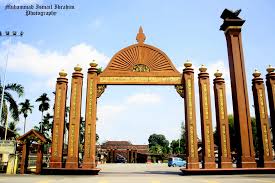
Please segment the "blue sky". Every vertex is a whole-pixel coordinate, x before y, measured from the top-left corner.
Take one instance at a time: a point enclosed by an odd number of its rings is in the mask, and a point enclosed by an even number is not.
[[[55,82],[59,71],[64,68],[68,72],[70,77],[74,66],[79,63],[83,68],[83,73],[87,72],[88,64],[94,59],[104,68],[112,56],[121,49],[136,42],[135,38],[139,27],[141,24],[147,38],[145,42],[163,50],[181,72],[184,61],[190,59],[193,63],[196,73],[200,64],[204,64],[208,67],[212,79],[213,74],[216,69],[222,70],[228,84],[229,80],[227,50],[223,32],[219,31],[219,27],[222,23],[220,16],[224,8],[236,10],[242,8],[241,17],[246,20],[242,33],[248,87],[250,98],[250,105],[253,105],[251,94],[251,81],[254,68],[258,68],[263,74],[269,63],[275,65],[275,54],[274,50],[275,38],[274,12],[275,4],[272,0],[255,1],[241,0],[219,1],[215,0],[203,1],[180,1],[142,0],[138,1],[114,0],[110,1],[60,0],[0,0],[0,30],[23,30],[25,33],[23,38],[13,38],[10,45],[5,37],[0,38],[0,57],[1,79],[3,75],[3,69],[8,48],[10,48],[7,76],[7,82],[17,82],[25,86],[25,97],[18,99],[19,102],[29,98],[35,107],[27,122],[27,130],[31,129],[41,119],[35,99],[44,92],[48,93],[53,101],[52,91],[54,91]],[[183,101],[172,87],[150,86],[109,86],[98,101],[98,119],[97,130],[101,141],[110,140],[128,140],[134,143],[145,144],[150,134],[155,133],[163,133],[170,140],[177,138],[179,134],[180,123],[184,120],[184,110]],[[74,10],[59,11],[55,17],[25,16],[24,11],[10,10],[3,10],[6,3],[23,2],[43,4],[66,4],[75,6]],[[232,108],[230,92],[230,86],[227,85],[228,112],[232,112]],[[197,123],[200,128],[199,109],[197,103]],[[18,125],[23,130],[23,118]],[[215,126],[215,117],[213,113],[213,126]],[[196,101],[198,104],[198,90],[196,90],[197,96]],[[214,105],[212,101],[212,109],[214,112]],[[254,115],[253,108],[250,113]]]

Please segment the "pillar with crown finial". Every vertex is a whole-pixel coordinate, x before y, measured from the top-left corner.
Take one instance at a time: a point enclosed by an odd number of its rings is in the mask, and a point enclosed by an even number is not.
[[[66,78],[67,74],[63,69],[59,74],[60,77],[57,78],[56,89],[55,95],[54,112],[54,117],[53,121],[54,121],[53,125],[52,138],[51,156],[50,163],[50,168],[62,168],[63,148],[64,135],[65,117],[66,98],[67,96],[67,87],[68,79]]]
[[[255,155],[251,123],[248,95],[247,89],[245,68],[243,52],[242,45],[241,28],[245,21],[238,16],[241,10],[238,10],[234,12],[227,9],[225,9],[222,14],[221,17],[224,21],[220,28],[220,30],[224,31],[227,43],[228,54],[230,74],[233,105],[234,123],[236,130],[237,142],[237,152],[238,156],[237,161],[237,168],[256,168]]]
[[[230,144],[228,119],[227,108],[225,84],[224,78],[222,78],[222,74],[218,69],[217,72],[214,74],[215,78],[213,81],[214,85],[215,106],[216,112],[216,119],[217,133],[219,138],[218,145],[218,153],[219,151],[218,158],[218,167],[223,169],[224,168],[232,168],[231,153]]]
[[[82,72],[81,74],[82,68],[78,64],[74,69],[75,72],[72,74],[71,89],[70,106],[69,123],[68,144],[68,154],[66,162],[66,168],[78,168],[79,156],[79,134],[80,124],[81,112],[82,94],[83,76]]]
[[[184,93],[185,99],[184,97],[185,113],[185,121],[186,135],[187,162],[186,168],[189,169],[199,169],[198,154],[197,134],[196,125],[195,101],[194,84],[194,71],[192,67],[192,63],[190,61],[186,61],[188,62],[184,63],[185,68],[183,70],[182,79],[182,83],[184,87]]]
[[[272,129],[273,139],[275,139],[275,67],[272,67],[270,64],[269,67],[267,69],[266,79],[266,83],[268,98],[269,104],[270,116]],[[273,140],[273,144],[275,148],[275,140]]]
[[[203,65],[199,68],[200,72],[198,75],[199,92],[200,100],[200,104],[201,124],[202,144],[202,160],[203,158],[202,168],[209,169],[215,169],[216,167],[214,151],[213,131],[212,124],[212,115],[211,106],[210,93],[209,84],[210,86],[209,79],[209,74],[206,72],[207,68]]]
[[[259,148],[259,159],[258,166],[268,168],[275,167],[275,163],[273,160],[273,155],[271,142],[270,127],[269,129],[268,114],[266,101],[265,88],[263,78],[260,77],[261,73],[257,70],[253,73],[252,86],[252,87],[254,102],[256,121],[257,132]]]
[[[96,168],[96,164],[95,160],[96,154],[96,120],[97,100],[97,84],[98,80],[97,73],[97,62],[96,64],[94,60],[91,64],[90,62],[90,68],[88,69],[87,80],[86,104],[85,121],[85,128],[84,155],[82,168],[91,169],[92,169]]]

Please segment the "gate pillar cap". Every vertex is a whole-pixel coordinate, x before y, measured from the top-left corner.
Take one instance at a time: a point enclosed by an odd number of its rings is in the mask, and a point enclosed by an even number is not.
[[[59,73],[59,76],[62,77],[66,77],[67,75],[67,74],[63,68]]]
[[[251,74],[255,77],[253,78],[256,78],[260,77],[261,74],[256,68],[253,74]]]
[[[199,69],[200,72],[206,72],[207,69],[203,63]]]
[[[77,64],[75,68],[74,66],[74,70],[77,72],[81,72],[82,70],[81,66],[78,64]]]
[[[98,65],[94,59],[90,64],[90,65],[92,68],[96,68]]]
[[[188,68],[192,66],[192,62],[189,60],[187,60],[184,64],[185,67]]]
[[[222,76],[223,75],[218,69],[214,74],[215,77],[218,78]]]
[[[275,68],[270,65],[269,65],[267,69],[265,70],[269,73],[271,73],[275,71]]]

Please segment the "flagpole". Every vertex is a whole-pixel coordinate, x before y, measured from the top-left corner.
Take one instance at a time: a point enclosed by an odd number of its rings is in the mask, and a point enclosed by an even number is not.
[[[0,33],[0,37],[4,36],[9,37],[8,45],[7,49],[7,53],[5,65],[4,70],[4,78],[2,88],[1,98],[0,109],[0,118],[2,122],[2,115],[3,107],[4,95],[6,80],[6,76],[8,63],[10,47],[11,43],[11,37],[20,36],[22,37],[24,33],[21,31],[18,35],[16,31],[11,31],[13,32],[7,31],[5,31],[5,34],[2,34],[1,30]],[[6,119],[5,124],[5,141],[7,138],[7,132],[8,126],[8,122]]]

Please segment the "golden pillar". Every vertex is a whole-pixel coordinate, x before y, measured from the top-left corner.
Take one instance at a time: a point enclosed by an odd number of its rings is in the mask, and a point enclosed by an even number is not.
[[[269,168],[270,167],[275,167],[275,162],[273,162],[273,155],[271,141],[270,131],[268,119],[268,114],[266,102],[265,88],[263,79],[259,76],[262,74],[258,71],[256,69],[253,74],[254,78],[252,80],[252,86],[254,101],[255,112],[256,120],[257,132],[259,148],[259,162],[258,166],[263,167]]]
[[[212,115],[211,106],[210,93],[209,84],[210,86],[209,79],[209,75],[206,71],[207,69],[203,64],[200,69],[199,67],[200,72],[198,76],[199,91],[200,99],[200,104],[201,124],[202,144],[202,158],[203,160],[202,167],[206,169],[214,169],[216,168],[214,152],[213,132],[212,125]]]
[[[228,118],[227,109],[226,95],[225,84],[224,78],[222,78],[222,74],[218,71],[214,74],[215,76],[214,83],[214,87],[215,103],[216,115],[217,133],[219,138],[218,143],[219,152],[218,157],[219,157],[218,166],[220,168],[232,168],[231,152],[230,145]]]
[[[238,157],[237,166],[239,168],[256,168],[255,155],[251,123],[249,104],[247,87],[246,80],[245,66],[243,50],[242,45],[242,39],[241,32],[242,26],[245,21],[238,16],[240,11],[233,12],[227,9],[225,9],[222,14],[221,17],[224,21],[220,28],[220,30],[224,31],[225,37],[226,37],[228,54],[230,74],[231,83],[232,97],[234,120],[234,125],[236,130],[237,144]]]
[[[58,74],[61,76],[57,78],[56,89],[55,97],[54,112],[54,117],[53,128],[52,141],[51,154],[50,167],[53,168],[62,168],[63,147],[64,136],[65,116],[66,99],[67,91],[67,87],[68,79],[66,78],[67,74],[63,71],[62,71]]]
[[[96,156],[96,120],[97,100],[97,68],[97,64],[93,62],[94,63],[90,63],[90,68],[88,69],[87,82],[86,104],[86,113],[85,117],[86,121],[85,128],[85,135],[84,140],[85,138],[84,147],[84,155],[82,168],[95,168],[96,166],[95,158]]]
[[[183,71],[182,77],[182,81],[184,86],[184,93],[185,99],[184,97],[185,111],[185,119],[186,135],[186,139],[187,145],[186,143],[187,151],[187,164],[186,168],[189,169],[199,169],[198,154],[197,134],[196,125],[195,102],[194,83],[194,73],[191,62],[188,61],[184,64],[185,68]]]
[[[273,138],[273,144],[275,148],[275,68],[270,65],[267,69],[266,80],[266,84],[268,96],[269,102],[270,115],[271,121],[272,130]]]
[[[72,75],[71,89],[70,108],[69,123],[68,144],[68,154],[66,162],[66,168],[78,168],[79,150],[79,133],[80,125],[81,113],[82,93],[83,75],[81,72],[82,68],[78,65],[74,68],[75,72]]]

